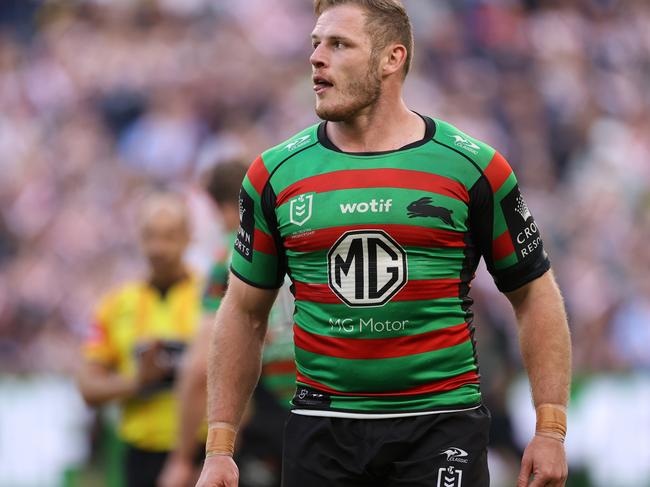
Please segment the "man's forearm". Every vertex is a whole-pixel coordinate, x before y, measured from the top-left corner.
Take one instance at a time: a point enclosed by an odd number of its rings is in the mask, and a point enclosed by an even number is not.
[[[191,461],[196,454],[197,442],[197,433],[206,416],[206,376],[208,349],[212,327],[208,321],[214,321],[214,316],[205,317],[200,330],[194,340],[188,353],[187,362],[181,370],[178,387],[179,405],[179,430],[178,443],[174,453]]]
[[[570,336],[562,298],[551,272],[547,273],[529,284],[523,293],[508,296],[512,301],[519,323],[519,336],[522,355],[529,377],[535,406],[546,404],[566,405],[568,401],[571,375],[571,347]]]
[[[86,364],[80,372],[78,376],[78,380],[79,388],[84,399],[90,406],[98,406],[113,400],[121,400],[131,397],[137,392],[138,386],[137,382],[135,378],[126,377],[110,371],[105,370],[101,366],[93,364]]]
[[[232,304],[227,294],[220,306],[212,334],[208,362],[208,409],[207,414],[209,424],[228,423],[238,428],[245,408],[260,375],[262,348],[266,331],[266,322],[259,320]]]

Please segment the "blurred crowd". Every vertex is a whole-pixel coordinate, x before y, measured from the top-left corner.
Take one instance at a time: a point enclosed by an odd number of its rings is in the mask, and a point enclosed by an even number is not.
[[[102,293],[142,270],[132,227],[134,201],[143,190],[166,184],[187,193],[193,203],[195,237],[193,263],[205,271],[220,230],[199,188],[204,170],[233,155],[242,154],[248,159],[315,121],[308,59],[313,18],[310,1],[218,0],[4,0],[0,8],[0,371],[69,370],[75,363],[74,349],[87,331],[92,308]],[[465,0],[425,2],[405,1],[413,20],[416,39],[415,65],[407,81],[407,102],[418,111],[447,120],[499,149],[513,165],[540,226],[567,302],[575,345],[575,368],[582,372],[650,369],[650,362],[650,182],[650,4],[644,0]],[[510,312],[483,273],[473,288],[486,324],[512,334]]]

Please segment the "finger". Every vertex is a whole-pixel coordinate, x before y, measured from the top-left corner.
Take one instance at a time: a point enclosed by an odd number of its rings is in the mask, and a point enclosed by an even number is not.
[[[528,487],[551,487],[551,484],[547,482],[545,478],[540,475],[535,475],[537,476],[534,476],[533,480],[529,485]]]
[[[525,455],[523,456],[520,470],[517,482],[517,487],[527,487],[532,471],[532,460]]]

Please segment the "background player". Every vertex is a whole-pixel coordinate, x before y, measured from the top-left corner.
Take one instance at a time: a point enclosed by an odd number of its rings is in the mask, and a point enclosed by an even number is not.
[[[316,1],[318,20],[312,35],[314,51],[311,57],[317,114],[327,122],[311,127],[263,154],[252,164],[240,195],[241,221],[229,289],[218,314],[209,366],[208,454],[198,486],[237,485],[237,468],[231,457],[233,438],[257,376],[267,313],[286,270],[291,276],[296,293],[296,338],[298,391],[286,430],[283,485],[421,485],[488,486],[486,451],[489,416],[481,401],[472,335],[469,286],[481,253],[498,286],[509,298],[518,317],[521,348],[530,379],[538,420],[537,433],[525,451],[518,485],[546,486],[562,486],[567,474],[563,443],[570,376],[570,342],[564,310],[536,225],[519,191],[511,168],[497,151],[443,122],[411,112],[400,97],[412,52],[410,23],[399,1]]]
[[[176,438],[177,421],[176,402],[172,392],[175,371],[183,351],[194,335],[199,319],[200,285],[183,263],[183,256],[190,237],[188,214],[184,201],[172,193],[157,193],[148,197],[141,208],[139,231],[143,252],[150,268],[146,278],[125,285],[106,296],[99,305],[92,335],[84,348],[86,361],[79,374],[78,383],[84,399],[90,404],[96,406],[112,401],[119,401],[121,413],[119,436],[127,445],[125,463],[127,487],[154,487],[168,452],[172,449]]]
[[[206,190],[215,204],[227,233],[227,252],[217,257],[208,277],[202,301],[203,315],[202,327],[190,349],[178,382],[180,425],[177,446],[169,459],[159,481],[163,487],[184,487],[199,476],[194,462],[197,452],[196,434],[205,419],[206,389],[206,373],[208,358],[208,349],[214,317],[226,289],[232,248],[240,221],[238,194],[247,169],[243,161],[235,160],[218,164],[207,176]],[[293,298],[286,285],[279,294],[269,317],[269,327],[264,348],[263,367],[260,385],[256,388],[243,437],[243,450],[239,448],[240,461],[262,460],[257,467],[263,465],[267,472],[265,485],[275,485],[279,484],[282,444],[282,429],[295,387],[295,372],[292,328]]]

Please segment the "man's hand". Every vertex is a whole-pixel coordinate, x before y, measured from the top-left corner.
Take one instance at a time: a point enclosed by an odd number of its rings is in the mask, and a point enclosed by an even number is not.
[[[564,444],[558,440],[541,436],[535,436],[526,448],[522,459],[520,473],[518,478],[517,487],[563,487],[567,478],[568,470],[564,448]],[[529,482],[531,475],[533,475],[533,480]]]
[[[163,344],[159,341],[153,341],[143,346],[141,351],[138,355],[136,381],[138,390],[160,382],[172,372],[173,368],[168,364],[161,362],[160,358],[163,348]]]
[[[169,456],[161,473],[158,479],[157,487],[190,487],[193,480],[196,480],[195,466],[191,460],[173,452]]]
[[[239,470],[232,457],[224,455],[216,455],[206,458],[200,477],[195,487],[238,487],[239,474]]]

